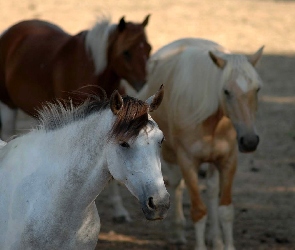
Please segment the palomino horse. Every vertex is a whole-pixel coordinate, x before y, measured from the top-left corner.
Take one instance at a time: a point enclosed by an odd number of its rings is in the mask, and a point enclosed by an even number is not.
[[[81,102],[86,99],[85,93],[91,93],[96,94],[99,90],[98,85],[106,91],[108,96],[119,87],[120,79],[125,79],[135,90],[140,90],[146,81],[146,63],[150,53],[151,47],[146,38],[145,30],[150,16],[147,16],[142,23],[125,22],[123,17],[116,26],[107,19],[103,19],[90,30],[83,31],[74,36],[70,35],[54,24],[38,20],[23,21],[14,25],[5,31],[0,38],[0,90],[2,133],[2,139],[6,140],[15,133],[15,127],[16,107],[33,116],[37,114],[36,110],[46,101],[50,101],[56,98],[64,98],[73,97],[72,91],[76,91],[75,97]],[[78,91],[83,92],[79,96]]]
[[[262,55],[263,47],[252,56],[247,57],[243,55],[233,54],[227,51],[219,45],[211,41],[199,39],[182,39],[169,44],[163,47],[150,58],[149,67],[149,75],[147,84],[139,94],[140,99],[144,98],[156,89],[161,83],[165,84],[165,95],[161,107],[152,116],[163,131],[166,139],[162,149],[162,156],[170,175],[169,184],[176,188],[175,197],[174,225],[172,229],[174,234],[173,239],[179,242],[185,242],[184,231],[184,218],[181,201],[182,197],[181,179],[183,178],[189,191],[191,203],[191,217],[194,223],[196,240],[196,249],[201,250],[206,249],[205,240],[205,227],[208,216],[210,226],[208,240],[213,245],[213,249],[234,249],[233,238],[233,223],[234,211],[232,203],[232,186],[237,164],[238,148],[241,153],[255,151],[260,139],[255,131],[254,118],[257,107],[257,93],[262,84],[259,76],[253,67]],[[209,163],[207,177],[208,211],[201,198],[198,185],[198,169],[202,163]]]
[[[49,105],[40,113],[41,123],[39,128],[32,131],[7,143],[0,151],[0,249],[40,249],[89,250],[95,248],[100,227],[100,222],[94,201],[97,196],[112,178],[122,182],[140,202],[142,210],[147,220],[159,220],[165,217],[170,204],[169,195],[165,187],[161,171],[160,150],[163,139],[163,134],[148,113],[158,108],[163,95],[163,88],[145,102],[127,96],[122,98],[116,90],[108,101],[87,101],[82,105],[75,108],[71,106],[67,108],[63,105]]]

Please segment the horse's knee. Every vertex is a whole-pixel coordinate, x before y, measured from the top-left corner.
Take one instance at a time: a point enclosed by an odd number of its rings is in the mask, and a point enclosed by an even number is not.
[[[191,212],[191,217],[193,221],[193,222],[197,222],[203,218],[207,215],[207,211],[206,207],[202,207],[194,208],[192,205],[191,209],[190,214]]]

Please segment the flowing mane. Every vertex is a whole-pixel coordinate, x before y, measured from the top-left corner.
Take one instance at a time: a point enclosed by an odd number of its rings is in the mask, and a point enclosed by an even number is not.
[[[44,130],[47,132],[61,128],[71,123],[85,119],[92,114],[101,112],[109,108],[109,100],[103,100],[98,97],[91,97],[80,105],[75,107],[70,101],[66,103],[61,101],[54,103],[48,103],[38,112],[39,125],[38,130]],[[109,134],[110,138],[117,140],[126,140],[133,139],[137,137],[141,129],[145,127],[149,124],[154,126],[154,122],[149,119],[148,110],[148,106],[145,102],[129,96],[125,96],[123,99],[123,108],[120,115],[117,115]]]
[[[197,43],[189,39],[185,39],[179,42],[177,41],[164,47],[154,54],[150,59],[149,68],[150,72],[149,79],[150,82],[163,82],[172,85],[167,88],[170,96],[169,101],[169,108],[171,120],[182,120],[184,125],[194,124],[198,124],[207,118],[217,110],[220,103],[221,94],[227,79],[233,72],[237,72],[251,79],[252,84],[257,85],[261,83],[258,75],[251,65],[247,61],[247,57],[243,55],[232,54],[228,51],[216,43],[200,39]],[[213,63],[208,54],[209,50],[220,54],[226,59],[227,63],[225,69],[221,70]],[[200,75],[203,78],[200,80]],[[184,96],[186,101],[183,101]],[[184,40],[186,42],[181,44]]]
[[[93,27],[93,28],[88,31],[86,35],[86,44],[85,42],[86,49],[90,51],[95,64],[95,73],[98,74],[106,67],[107,63],[107,54],[108,48],[107,50],[109,36],[111,31],[116,27],[116,25],[110,24],[110,19],[106,17],[102,17]]]

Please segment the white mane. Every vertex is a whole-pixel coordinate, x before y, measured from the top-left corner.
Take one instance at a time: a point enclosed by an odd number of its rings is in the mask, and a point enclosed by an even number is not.
[[[110,24],[110,22],[109,18],[103,17],[92,29],[87,32],[86,39],[86,49],[91,51],[92,56],[94,61],[95,67],[95,73],[98,74],[103,71],[107,64],[107,52],[108,40],[110,32],[114,29],[115,25]]]
[[[220,104],[221,91],[233,71],[237,70],[247,77],[252,79],[252,85],[260,84],[259,78],[256,72],[249,63],[244,63],[248,60],[245,56],[232,54],[221,46],[211,41],[200,39],[183,39],[174,42],[163,47],[151,57],[149,65],[150,72],[148,85],[152,85],[155,87],[162,83],[167,86],[164,94],[170,97],[164,99],[169,100],[169,103],[166,103],[169,119],[176,120],[179,125],[180,120],[183,125],[198,124],[203,121],[216,111]],[[219,69],[213,62],[208,54],[209,50],[219,54],[227,60],[227,65],[224,70]]]

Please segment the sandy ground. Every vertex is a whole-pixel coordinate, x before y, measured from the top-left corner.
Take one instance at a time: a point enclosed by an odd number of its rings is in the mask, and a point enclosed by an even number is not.
[[[41,1],[37,0],[0,0],[0,31],[18,21],[30,18],[40,18],[54,22],[73,34],[81,30],[91,27],[99,15],[104,14],[110,15],[115,23],[123,15],[127,20],[142,21],[146,14],[152,14],[147,30],[149,38],[154,50],[177,38],[188,37],[200,37],[213,40],[234,51],[248,54],[254,52],[262,45],[266,45],[264,55],[257,69],[265,83],[260,95],[260,105],[257,117],[257,124],[261,140],[258,150],[254,154],[240,155],[239,164],[233,190],[233,197],[235,208],[234,238],[237,249],[295,250],[295,76],[295,1],[233,0],[206,1],[196,0],[171,1],[167,0],[132,1],[124,0],[119,1],[111,0],[106,1],[54,0]],[[145,222],[137,201],[122,187],[124,201],[134,220],[129,224],[113,224],[111,216],[107,189],[100,195],[97,202],[102,224],[97,249],[153,249],[178,249],[168,244],[166,240],[169,230],[170,213],[165,221],[153,223]],[[184,205],[187,221],[187,233],[188,244],[180,249],[193,249],[194,241],[193,225],[189,218],[189,201],[186,193]],[[28,119],[20,115],[19,131],[24,132],[29,123]]]

